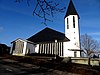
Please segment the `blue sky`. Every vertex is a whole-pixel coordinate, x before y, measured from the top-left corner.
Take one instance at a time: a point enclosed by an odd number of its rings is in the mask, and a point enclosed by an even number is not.
[[[30,6],[26,6],[28,5],[24,2],[20,3],[15,3],[14,1],[16,0],[0,0],[0,43],[4,43],[8,45],[8,46],[12,45],[9,43],[18,38],[26,39],[33,35],[39,31],[45,28],[46,26],[42,24],[41,23],[42,20],[36,16],[32,16],[32,12],[34,8],[35,2],[35,0],[32,1]],[[80,17],[80,32],[81,34],[85,34],[86,33],[90,35],[95,39],[98,41],[100,41],[100,11],[100,0],[73,0],[73,2],[78,13],[79,13]],[[57,1],[61,1],[60,4],[61,7],[64,6],[66,7],[66,9],[64,13],[56,13],[53,18],[52,17],[53,22],[47,22],[48,27],[49,27],[58,31],[63,32],[64,32],[64,17],[67,10],[68,5],[69,1],[70,0],[54,0]]]

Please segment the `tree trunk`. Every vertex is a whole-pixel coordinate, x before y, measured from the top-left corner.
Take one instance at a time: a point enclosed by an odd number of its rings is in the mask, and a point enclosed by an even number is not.
[[[91,65],[90,60],[92,58],[88,57],[88,65]]]

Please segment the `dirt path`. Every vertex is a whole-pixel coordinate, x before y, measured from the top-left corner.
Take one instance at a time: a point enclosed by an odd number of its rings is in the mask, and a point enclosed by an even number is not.
[[[50,69],[43,67],[38,66],[31,64],[24,63],[20,63],[20,62],[9,59],[0,59],[0,75],[80,75],[78,74],[74,74],[62,71]]]

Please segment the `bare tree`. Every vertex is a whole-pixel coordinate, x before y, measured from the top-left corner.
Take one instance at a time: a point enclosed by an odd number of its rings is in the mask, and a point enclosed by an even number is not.
[[[88,63],[90,66],[90,59],[92,54],[97,53],[97,51],[99,48],[99,43],[97,41],[87,34],[83,34],[85,35],[81,35],[81,49],[84,50],[85,54],[87,55],[89,59]]]
[[[65,7],[60,8],[62,7],[59,8],[59,4],[58,1],[52,0],[33,0],[34,1],[32,2],[36,1],[35,8],[33,10],[33,15],[35,15],[43,19],[44,21],[45,22],[41,22],[46,25],[47,20],[48,21],[53,21],[47,17],[49,16],[52,16],[53,17],[56,12],[61,12],[62,13],[64,11]],[[16,2],[20,3],[24,1],[26,1],[27,5],[30,6],[30,1],[32,1],[32,0],[16,0]]]
[[[97,41],[87,34],[83,34],[85,35],[81,35],[81,48],[86,51],[83,51],[88,55],[86,56],[91,56],[92,53],[97,52],[95,51],[99,49],[99,43]]]

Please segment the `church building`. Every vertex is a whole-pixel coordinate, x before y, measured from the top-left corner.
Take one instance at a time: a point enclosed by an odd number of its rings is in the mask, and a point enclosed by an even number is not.
[[[24,55],[33,53],[46,54],[59,55],[61,57],[81,57],[80,42],[80,37],[79,22],[80,17],[79,16],[76,10],[72,1],[73,0],[70,0],[68,8],[64,18],[65,22],[65,32],[63,33],[60,32],[47,27],[34,35],[25,40],[20,39],[20,38],[15,40],[15,41],[12,42],[12,46],[10,52],[11,54],[16,55]]]

